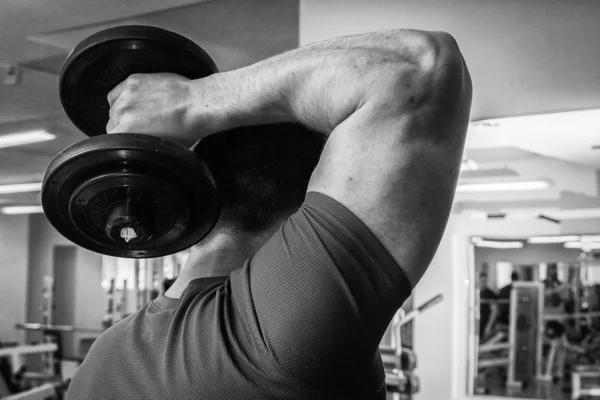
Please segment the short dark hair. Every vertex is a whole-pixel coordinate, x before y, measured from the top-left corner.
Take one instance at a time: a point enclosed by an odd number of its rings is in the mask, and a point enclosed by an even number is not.
[[[163,279],[162,284],[163,293],[164,293],[169,290],[169,289],[173,284],[177,278],[175,277],[170,279],[168,278]]]
[[[519,279],[519,273],[515,271],[514,270],[511,274],[511,280],[514,281],[518,281]]]
[[[317,164],[326,141],[326,135],[308,128],[298,123],[278,123],[274,124],[241,127],[211,135],[200,141],[193,149],[206,163],[214,176],[222,206],[219,225],[241,232],[260,232],[265,230],[278,220],[299,208],[304,200],[310,177]]]

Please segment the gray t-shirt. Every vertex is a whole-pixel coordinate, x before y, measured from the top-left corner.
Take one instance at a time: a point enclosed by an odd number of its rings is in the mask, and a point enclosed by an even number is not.
[[[71,382],[68,394],[70,400],[119,399],[207,399],[214,400],[247,399],[385,399],[385,375],[378,347],[382,337],[394,314],[411,293],[411,286],[402,270],[370,230],[352,213],[337,201],[321,193],[309,192],[300,210],[289,218],[258,252],[228,278],[204,278],[191,281],[179,300],[161,296],[104,332],[96,341]]]

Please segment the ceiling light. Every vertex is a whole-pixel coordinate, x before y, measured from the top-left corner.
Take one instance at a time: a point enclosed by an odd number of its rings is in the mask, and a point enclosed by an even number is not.
[[[473,241],[474,245],[478,247],[492,248],[501,249],[506,249],[523,248],[524,246],[523,242],[519,241],[503,241],[481,240],[476,240],[478,241]]]
[[[0,185],[0,194],[8,194],[19,193],[36,192],[41,191],[42,184],[40,181],[36,183],[28,183],[14,184]]]
[[[581,241],[586,242],[600,242],[600,235],[582,235],[581,237]]]
[[[558,112],[539,114],[534,114],[510,117],[504,117],[493,119],[474,121],[470,125],[475,126],[489,128],[503,128],[518,129],[521,131],[526,130],[545,131],[550,130],[552,131],[558,128],[573,126],[575,124],[582,129],[590,128],[594,129],[600,116],[600,109],[590,109],[586,110]]]
[[[510,191],[544,190],[550,187],[550,183],[542,180],[538,180],[536,181],[506,182],[473,183],[465,184],[459,184],[456,191],[464,193],[469,192],[487,192]]]
[[[461,164],[460,171],[475,171],[479,169],[477,162],[471,159],[464,159]]]
[[[581,249],[585,251],[594,250],[600,249],[600,242],[593,242],[588,243],[577,241],[575,242],[566,242],[564,245],[565,248],[577,249]]]
[[[39,213],[43,213],[43,209],[42,206],[6,206],[8,207],[4,207],[0,208],[0,211],[5,214],[9,215],[30,214]]]
[[[10,147],[35,143],[48,141],[56,138],[56,135],[51,134],[44,130],[38,130],[26,132],[0,135],[0,148]]]
[[[574,235],[567,236],[540,236],[532,237],[528,238],[528,242],[534,244],[544,244],[561,243],[574,241],[578,241],[581,237]]]

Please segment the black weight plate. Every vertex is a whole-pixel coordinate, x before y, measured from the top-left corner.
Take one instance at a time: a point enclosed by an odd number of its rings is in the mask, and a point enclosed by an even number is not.
[[[176,33],[150,26],[122,26],[101,31],[89,37],[78,44],[68,56],[61,71],[59,82],[59,93],[62,106],[69,119],[86,135],[91,136],[105,134],[109,116],[109,105],[106,97],[112,89],[132,74],[139,73],[174,73],[192,79],[199,79],[210,75],[218,71],[214,62],[202,48],[190,40]]]
[[[47,169],[42,185],[42,206],[49,221],[62,235],[76,244],[95,252],[116,257],[137,258],[153,258],[175,253],[187,249],[202,239],[213,227],[219,215],[218,195],[204,162],[187,149],[172,142],[154,136],[139,134],[116,134],[97,136],[81,141],[65,149],[54,158]],[[131,240],[120,240],[119,235],[108,236],[106,224],[112,211],[125,197],[134,203],[143,205],[141,214],[150,218],[143,219],[144,233]]]

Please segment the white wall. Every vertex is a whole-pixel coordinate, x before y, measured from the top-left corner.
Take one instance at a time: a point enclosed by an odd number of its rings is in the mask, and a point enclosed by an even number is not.
[[[74,325],[87,328],[92,328],[101,329],[106,304],[104,290],[101,285],[102,279],[102,256],[96,253],[80,248],[78,248],[76,260],[76,267],[75,308]],[[78,355],[80,339],[88,337],[97,337],[99,334],[82,333],[78,333],[74,335],[72,343],[72,350],[74,355]]]
[[[39,309],[41,302],[41,291],[44,276],[53,275],[53,252],[55,246],[76,246],[71,242],[67,240],[54,229],[43,214],[38,214],[30,216],[29,235],[29,265],[27,322],[41,322],[41,315]],[[102,271],[101,256],[77,246],[75,263],[74,296],[72,300],[74,304],[74,314],[73,325],[88,328],[100,328],[104,307],[104,295],[101,287]],[[79,338],[87,336],[82,334],[66,335],[65,352],[67,356],[77,356]],[[39,341],[42,337],[36,332],[31,332],[27,334],[28,341],[34,340]]]
[[[447,31],[455,36],[469,66],[474,84],[473,116],[478,118],[539,113],[559,110],[597,108],[600,104],[597,93],[600,87],[597,65],[600,58],[600,48],[597,44],[597,16],[600,11],[600,3],[594,0],[453,0],[300,0],[300,43],[305,44],[331,37],[381,29],[405,28]],[[570,75],[563,72],[577,70]]]
[[[29,231],[29,271],[28,288],[27,322],[41,322],[41,315],[39,309],[42,299],[41,295],[44,276],[51,276],[53,273],[53,252],[54,246],[61,245],[69,246],[73,244],[57,232],[50,224],[44,214],[34,214],[30,216]],[[38,337],[36,334],[31,337]]]
[[[28,215],[8,216],[0,213],[0,341],[23,341],[23,334],[14,328],[14,324],[24,322],[26,314],[27,290],[28,252]]]
[[[413,291],[414,303],[416,307],[438,294],[444,295],[444,300],[422,314],[415,320],[414,325],[413,347],[417,353],[418,365],[416,372],[421,381],[421,389],[416,399],[448,399],[452,383],[455,378],[452,348],[453,342],[453,333],[451,328],[455,320],[455,305],[457,291],[453,284],[455,277],[453,264],[454,242],[455,238],[450,234],[445,234],[439,248],[427,272]]]

